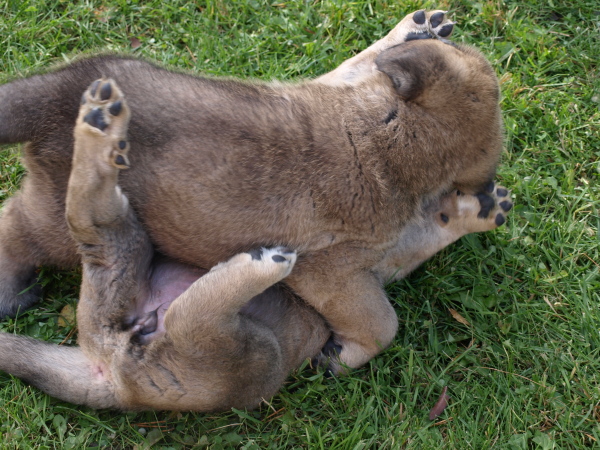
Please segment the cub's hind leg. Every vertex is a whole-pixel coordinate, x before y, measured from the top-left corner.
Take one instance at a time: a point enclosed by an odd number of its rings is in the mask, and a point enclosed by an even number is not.
[[[57,185],[61,183],[61,179],[55,179],[46,166],[43,171],[38,168],[38,161],[27,161],[28,174],[23,178],[21,190],[4,202],[0,216],[0,320],[7,316],[12,317],[30,307],[40,299],[42,291],[37,279],[37,268],[46,265],[64,268],[73,268],[80,262],[75,250],[75,245],[68,231],[64,217],[65,206],[64,197],[56,195]],[[59,173],[63,168],[56,167]]]
[[[148,237],[129,205],[127,197],[122,193],[118,183],[119,171],[129,167],[128,155],[127,129],[130,113],[125,98],[114,81],[102,79],[94,82],[84,94],[74,132],[75,141],[72,166],[66,198],[66,218],[73,238],[77,242],[83,265],[83,275],[78,313],[78,322],[80,326],[80,341],[82,346],[91,345],[86,336],[123,324],[134,308],[134,302],[146,293],[153,250]]]
[[[127,151],[126,132],[129,112],[118,88],[109,79],[94,83],[84,96],[75,128],[75,141],[72,167],[67,191],[66,214],[72,237],[77,244],[83,263],[83,273],[79,304],[77,312],[80,348],[57,346],[28,338],[0,333],[0,369],[25,379],[49,394],[70,402],[98,408],[126,408],[119,395],[118,378],[111,376],[112,361],[123,347],[123,325],[131,304],[146,286],[153,248],[117,185],[118,171],[127,166]]]
[[[73,236],[78,243],[93,244],[99,239],[103,229],[112,227],[114,222],[118,224],[129,214],[128,199],[122,194],[117,182],[119,170],[129,168],[127,154],[128,146],[126,135],[130,115],[129,110],[121,92],[113,81],[101,79],[94,82],[82,97],[82,103],[74,132],[75,140],[72,167],[69,179],[66,203],[67,220]]]

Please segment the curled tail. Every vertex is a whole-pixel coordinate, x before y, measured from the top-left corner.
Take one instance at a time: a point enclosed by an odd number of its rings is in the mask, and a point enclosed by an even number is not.
[[[78,347],[64,347],[22,336],[17,336],[7,333],[0,333],[0,370],[20,378],[48,394],[61,400],[76,404],[85,405],[96,409],[111,408],[121,408],[115,394],[113,384],[100,373],[95,373],[94,366]]]

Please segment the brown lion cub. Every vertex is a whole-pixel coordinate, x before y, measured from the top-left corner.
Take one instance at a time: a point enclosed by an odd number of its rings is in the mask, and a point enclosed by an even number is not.
[[[113,80],[98,80],[85,92],[75,128],[74,152],[66,199],[66,219],[83,263],[83,275],[77,315],[80,347],[64,347],[0,332],[0,369],[23,378],[48,393],[63,400],[96,408],[114,408],[126,410],[157,409],[208,411],[255,407],[264,399],[274,395],[290,372],[300,366],[303,360],[317,356],[331,333],[322,316],[278,282],[290,273],[296,260],[296,253],[280,247],[239,254],[202,275],[202,271],[158,255],[117,182],[120,170],[129,168],[127,129],[130,113],[126,100]],[[380,270],[390,277],[401,277],[446,245],[469,232],[491,230],[504,221],[504,209],[499,205],[508,192],[501,187],[489,192],[496,200],[487,217],[477,217],[485,206],[477,197],[454,192],[427,206],[423,214],[399,235],[397,248]],[[392,273],[396,267],[401,267],[401,273]]]
[[[398,320],[382,286],[398,268],[391,266],[410,253],[403,237],[430,217],[429,206],[438,211],[456,188],[475,202],[487,227],[503,220],[501,194],[491,183],[502,148],[502,128],[497,77],[483,55],[471,47],[446,43],[451,27],[442,12],[417,12],[404,19],[388,36],[323,77],[295,84],[267,83],[198,77],[166,70],[137,59],[105,56],[82,59],[53,72],[0,86],[0,142],[29,142],[24,151],[28,173],[21,191],[5,206],[0,222],[0,315],[12,314],[36,301],[35,290],[26,290],[35,280],[35,268],[42,264],[72,266],[79,263],[76,241],[71,238],[63,215],[73,147],[73,126],[82,92],[99,77],[116,81],[133,111],[128,130],[128,156],[133,164],[118,180],[156,249],[167,257],[195,267],[212,267],[236,254],[256,248],[284,246],[298,252],[297,262],[284,283],[323,316],[333,332],[332,346],[339,355],[330,367],[336,372],[362,365],[393,341]],[[440,247],[436,232],[417,234],[422,254]]]
[[[275,394],[288,374],[306,359],[316,357],[330,335],[330,330],[321,315],[281,285],[274,285],[290,273],[296,260],[296,253],[281,247],[239,254],[202,275],[202,271],[158,256],[117,182],[120,170],[129,168],[127,132],[130,110],[123,95],[113,80],[96,80],[84,94],[74,133],[74,151],[66,198],[66,219],[83,263],[83,275],[77,315],[80,347],[63,347],[0,332],[0,368],[23,378],[60,399],[96,408],[193,410],[209,411],[258,406],[261,400]],[[397,251],[381,272],[402,266],[402,276],[437,251],[467,232],[488,230],[499,225],[497,217],[504,217],[502,208],[495,205],[496,214],[477,218],[483,206],[476,197],[461,195],[455,192],[428,206],[420,220],[405,228],[399,237]],[[497,187],[493,194],[508,194]]]

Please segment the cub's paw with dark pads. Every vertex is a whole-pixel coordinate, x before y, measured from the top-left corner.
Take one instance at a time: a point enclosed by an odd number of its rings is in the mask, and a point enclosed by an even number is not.
[[[513,205],[510,199],[510,190],[491,182],[483,188],[483,192],[473,195],[464,193],[457,190],[441,198],[439,209],[434,210],[435,218],[439,226],[445,229],[455,237],[459,237],[472,232],[483,232],[492,230],[504,224],[509,211]]]
[[[89,132],[88,136],[96,136],[98,140],[96,148],[109,149],[104,156],[109,164],[119,169],[125,169],[129,167],[128,154],[129,146],[126,136],[130,113],[123,94],[114,80],[102,78],[93,82],[83,94],[76,131]]]
[[[296,252],[282,246],[278,247],[270,248],[261,248],[259,257],[257,250],[250,252],[253,261],[262,264],[266,270],[272,271],[277,274],[280,279],[286,277],[291,271],[296,261],[297,257]],[[256,259],[258,257],[261,259]]]
[[[438,38],[446,42],[452,33],[454,28],[454,23],[447,18],[447,11],[430,11],[420,10],[408,15],[402,23],[406,26],[404,41],[406,42],[414,40]]]
[[[508,213],[514,205],[510,199],[510,191],[507,189],[492,182],[484,187],[485,192],[477,194],[476,197],[478,199],[480,208],[477,215],[478,219],[484,220],[490,223],[491,229],[501,226],[505,223]]]

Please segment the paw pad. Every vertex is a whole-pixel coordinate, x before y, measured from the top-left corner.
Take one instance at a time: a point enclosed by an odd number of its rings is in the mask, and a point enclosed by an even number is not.
[[[491,182],[483,187],[482,192],[472,195],[457,190],[440,199],[440,209],[434,210],[434,217],[438,225],[460,237],[468,233],[490,231],[506,223],[508,212],[513,206],[510,200],[510,190]]]
[[[448,37],[452,34],[455,24],[446,18],[447,11],[441,11],[427,12],[424,10],[419,10],[412,14],[413,29],[408,31],[404,40],[407,42],[414,40],[439,38],[445,42]]]
[[[102,140],[108,138],[108,150],[105,154],[105,161],[119,169],[125,169],[129,167],[129,162],[127,157],[128,143],[125,137],[129,119],[129,111],[122,93],[114,81],[110,79],[100,79],[93,82],[82,96],[80,111],[80,120],[82,124],[87,124],[93,131],[92,135],[97,137],[104,136]],[[98,144],[98,148],[107,148],[106,140],[104,144]]]
[[[489,182],[484,188],[485,192],[477,194],[476,196],[479,201],[480,207],[477,217],[480,219],[484,219],[493,218],[495,226],[498,227],[502,225],[506,222],[506,213],[512,209],[513,205],[509,198],[510,193],[509,190],[501,186],[497,186],[494,182]]]

